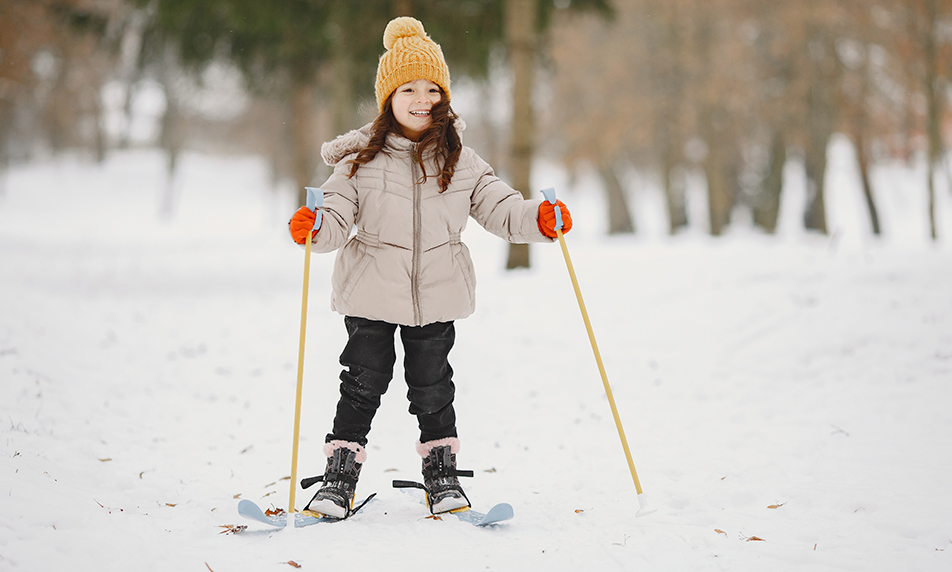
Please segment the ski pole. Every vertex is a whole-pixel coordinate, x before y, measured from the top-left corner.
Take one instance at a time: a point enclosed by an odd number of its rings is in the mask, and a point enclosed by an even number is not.
[[[563,223],[560,208],[556,207],[554,212],[556,217],[555,229],[574,289],[583,320],[585,325],[607,397],[635,487],[640,508],[635,516],[643,516],[655,511],[648,508],[647,501],[642,489],[613,396],[612,392],[596,341],[589,317],[585,306],[578,282],[562,231]],[[552,204],[556,204],[555,188],[548,188],[541,191],[547,201]]]
[[[323,205],[323,191],[319,188],[305,187],[307,192],[307,208],[315,212],[315,221],[312,231],[308,233],[305,245],[305,257],[301,316],[295,406],[293,432],[290,487],[290,491],[288,507],[288,523],[290,527],[292,520],[289,516],[295,512],[295,499],[297,483],[297,470],[303,381],[306,323],[308,300],[310,258],[313,233],[319,229],[322,221],[322,211],[316,208]]]

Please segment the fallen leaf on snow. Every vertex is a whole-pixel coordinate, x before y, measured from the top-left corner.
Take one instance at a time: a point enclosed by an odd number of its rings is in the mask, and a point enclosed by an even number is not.
[[[285,563],[295,568],[301,568],[302,566],[294,561],[292,560],[290,560]]]
[[[165,505],[169,507],[173,507],[177,506],[177,503],[165,503]]]
[[[438,521],[442,521],[443,520],[441,516],[437,515],[430,515],[424,518],[434,520]]]
[[[724,534],[722,535],[728,536],[726,532],[720,529],[715,528],[714,531],[719,534]]]
[[[278,516],[285,514],[285,510],[281,508],[270,508],[265,511],[265,515],[269,517]]]
[[[220,532],[220,534],[237,534],[247,529],[247,525],[222,525],[219,527],[225,529]]]
[[[106,510],[107,510],[111,515],[114,510],[118,510],[120,512],[124,512],[124,509],[120,508],[115,508],[107,507],[98,502],[95,498],[94,502],[102,508]]]
[[[575,512],[577,514],[581,514],[585,512],[584,509],[576,509]]]
[[[776,504],[768,505],[767,509],[777,509],[785,505],[787,503],[778,503]]]
[[[765,543],[765,540],[759,537],[755,536],[753,536],[746,538],[747,543],[748,542],[753,541],[764,541]]]
[[[98,460],[101,462],[108,462],[112,461],[112,458],[99,458]]]

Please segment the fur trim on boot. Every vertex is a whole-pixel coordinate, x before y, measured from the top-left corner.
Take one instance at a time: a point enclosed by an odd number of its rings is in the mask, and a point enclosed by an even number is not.
[[[332,457],[336,448],[345,448],[355,452],[355,462],[362,464],[366,462],[366,451],[362,446],[355,442],[350,442],[339,440],[334,440],[324,444],[323,451],[326,457]]]
[[[455,455],[459,452],[461,444],[458,438],[454,437],[450,437],[423,443],[419,441],[416,442],[416,449],[421,458],[425,458],[429,456],[431,450],[436,447],[446,446],[450,446],[450,452]]]

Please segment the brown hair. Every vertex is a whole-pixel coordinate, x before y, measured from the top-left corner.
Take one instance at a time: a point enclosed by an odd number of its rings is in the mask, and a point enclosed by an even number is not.
[[[431,108],[432,125],[420,135],[416,156],[412,158],[420,165],[423,173],[423,182],[428,176],[423,158],[431,148],[437,153],[437,164],[442,159],[439,175],[439,184],[441,193],[447,189],[454,174],[456,164],[459,158],[462,146],[455,124],[458,117],[451,107],[446,96],[441,87],[442,99]],[[353,178],[360,166],[370,162],[385,146],[387,137],[390,133],[403,134],[402,128],[392,112],[392,93],[384,103],[382,111],[373,122],[371,129],[371,137],[366,147],[359,152],[356,158],[351,161],[352,166],[349,177]]]

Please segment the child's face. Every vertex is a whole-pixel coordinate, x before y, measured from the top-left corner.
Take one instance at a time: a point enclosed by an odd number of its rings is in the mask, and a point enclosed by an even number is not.
[[[399,86],[395,91],[392,98],[392,107],[395,118],[402,127],[405,136],[412,141],[417,141],[422,133],[432,124],[431,111],[432,107],[441,100],[442,96],[439,86],[431,81],[423,79],[418,79]]]

